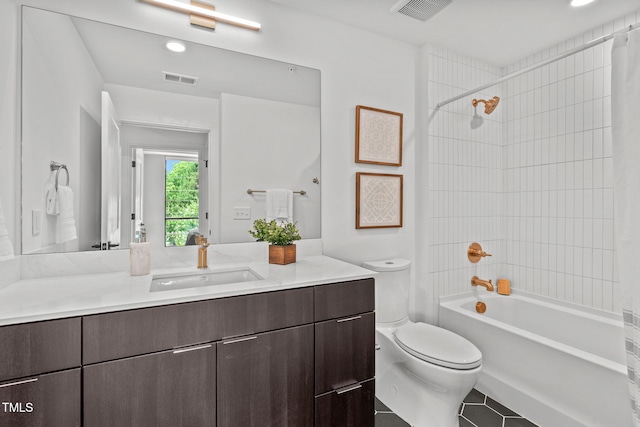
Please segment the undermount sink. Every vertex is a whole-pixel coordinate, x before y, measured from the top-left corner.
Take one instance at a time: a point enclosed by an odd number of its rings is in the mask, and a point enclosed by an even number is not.
[[[175,273],[156,275],[153,277],[150,290],[152,292],[200,287],[219,285],[224,285],[242,282],[247,282],[265,280],[249,268],[238,268],[237,269],[210,271],[187,273]]]

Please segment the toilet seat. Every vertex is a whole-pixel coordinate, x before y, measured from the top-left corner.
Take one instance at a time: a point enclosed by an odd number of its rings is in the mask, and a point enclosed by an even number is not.
[[[466,370],[473,369],[481,365],[482,355],[478,348],[466,339],[448,330],[425,323],[407,323],[397,328],[394,334],[396,343],[404,350],[422,360],[443,367],[460,370]]]

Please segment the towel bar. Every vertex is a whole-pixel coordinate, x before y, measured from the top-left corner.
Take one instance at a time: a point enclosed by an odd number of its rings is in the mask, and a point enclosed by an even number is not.
[[[248,189],[247,192],[247,194],[260,193],[266,192],[266,190],[258,190]],[[304,190],[299,190],[301,191],[293,191],[294,194],[306,195],[306,191]]]

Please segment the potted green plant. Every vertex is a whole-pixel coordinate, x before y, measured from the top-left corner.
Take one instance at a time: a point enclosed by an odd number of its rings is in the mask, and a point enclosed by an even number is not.
[[[287,222],[280,223],[275,220],[268,221],[264,219],[258,219],[254,221],[253,229],[248,232],[259,241],[269,242],[269,263],[285,265],[296,261],[296,246],[293,242],[301,239],[301,237],[295,223]]]

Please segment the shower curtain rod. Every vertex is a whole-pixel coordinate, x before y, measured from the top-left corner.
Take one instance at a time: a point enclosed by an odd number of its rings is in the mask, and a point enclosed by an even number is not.
[[[473,94],[477,92],[496,85],[513,78],[542,67],[549,64],[607,41],[611,39],[617,34],[631,31],[640,27],[640,22],[611,33],[568,51],[564,53],[536,64],[527,67],[507,75],[491,83],[486,84],[441,102],[436,105],[436,110],[443,106],[460,99]]]

